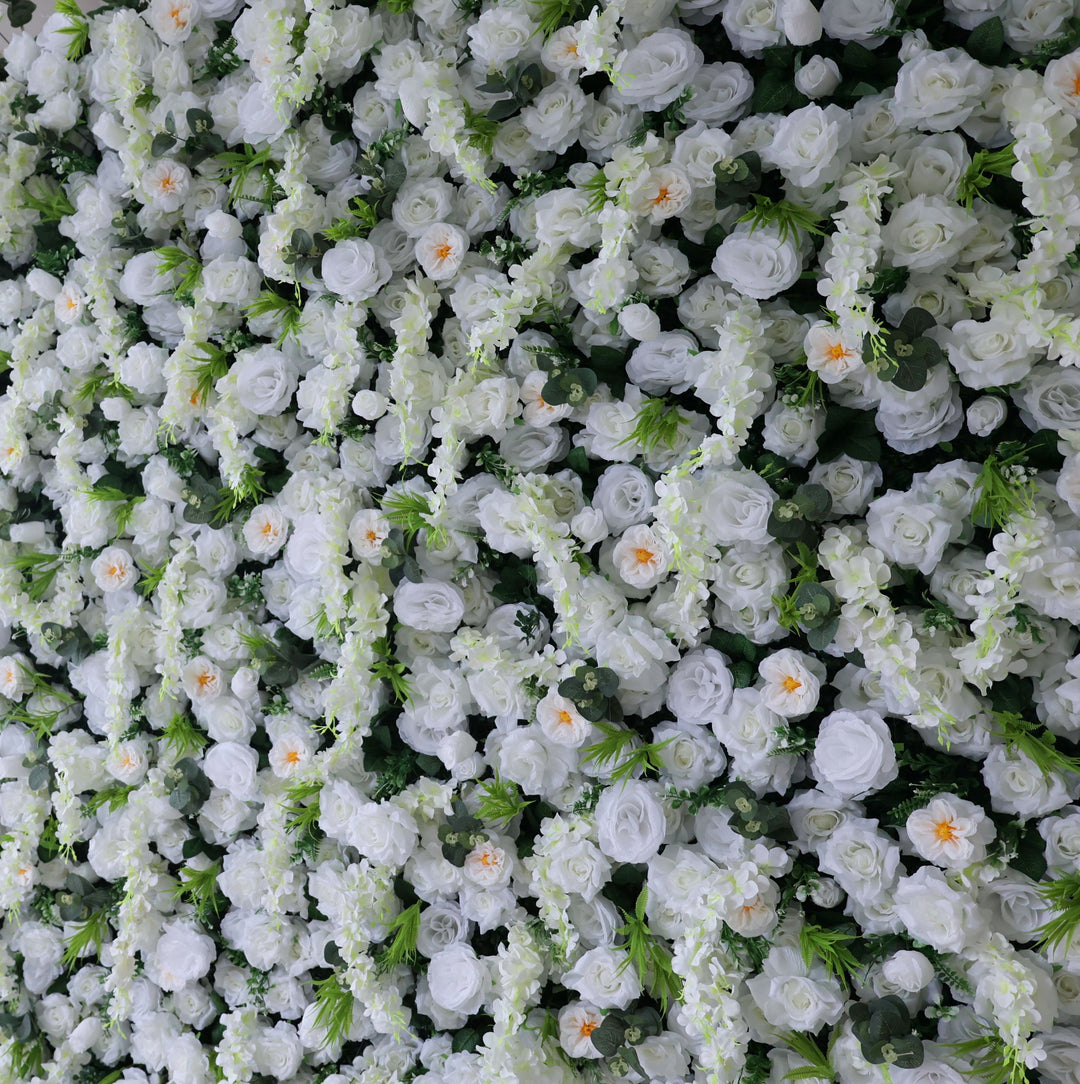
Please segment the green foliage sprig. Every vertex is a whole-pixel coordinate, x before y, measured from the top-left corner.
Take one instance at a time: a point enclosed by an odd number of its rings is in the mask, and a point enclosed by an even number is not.
[[[216,861],[202,869],[187,865],[179,870],[180,883],[172,892],[173,898],[193,904],[200,923],[205,925],[209,922],[211,911],[216,918],[227,904],[225,898],[218,888],[217,878],[221,872],[221,861]]]
[[[775,201],[767,196],[755,194],[752,198],[755,205],[736,220],[740,223],[749,223],[751,234],[758,229],[773,226],[777,231],[782,242],[797,237],[799,230],[823,237],[824,231],[821,227],[822,217],[806,207],[783,200]]]
[[[1038,947],[1042,949],[1052,949],[1062,944],[1068,950],[1080,925],[1080,874],[1067,873],[1038,886],[1038,892],[1056,913],[1038,929],[1039,938]]]
[[[1009,750],[1027,756],[1048,779],[1055,771],[1064,774],[1069,772],[1080,773],[1080,758],[1066,754],[1056,747],[1056,736],[1039,724],[1030,722],[1018,713],[1011,711],[991,712],[995,725],[994,733],[1003,740]]]
[[[846,983],[862,968],[860,962],[848,947],[859,940],[858,935],[841,929],[832,929],[806,922],[799,931],[799,946],[805,964],[810,968],[815,958],[820,959],[830,975]]]
[[[497,773],[494,778],[481,783],[478,789],[480,796],[478,812],[480,818],[484,823],[505,826],[534,802],[524,799],[518,785],[511,781],[502,780]]]
[[[994,177],[1011,177],[1013,168],[1017,162],[1014,142],[998,150],[983,149],[976,152],[971,163],[960,180],[957,192],[958,201],[970,210],[975,199],[982,198],[984,191],[992,182]]]
[[[650,930],[646,918],[648,889],[643,887],[636,901],[633,914],[622,911],[625,922],[616,933],[625,940],[621,946],[627,958],[620,966],[620,971],[633,966],[649,994],[660,1002],[662,1010],[665,1014],[670,1000],[679,1001],[682,996],[682,978],[672,969],[672,953],[661,939]]]
[[[417,942],[420,920],[420,902],[415,902],[399,914],[391,925],[389,932],[394,935],[389,945],[379,950],[375,957],[377,972],[386,973],[401,965],[410,965],[415,961],[417,952]]]
[[[652,451],[662,445],[672,451],[677,445],[681,428],[690,421],[689,417],[670,404],[665,397],[648,399],[635,415],[634,427],[630,435],[619,442],[619,446],[631,443],[638,443],[647,451]]]
[[[837,1073],[830,1060],[827,1052],[820,1047],[812,1035],[799,1032],[789,1032],[782,1035],[783,1040],[808,1064],[794,1068],[785,1074],[783,1079],[796,1081],[818,1079],[831,1082],[836,1079]]]
[[[317,1027],[325,1030],[328,1046],[343,1043],[347,1038],[353,1026],[355,999],[340,975],[335,972],[326,978],[315,983],[316,993],[315,1000],[316,1006],[315,1023]]]

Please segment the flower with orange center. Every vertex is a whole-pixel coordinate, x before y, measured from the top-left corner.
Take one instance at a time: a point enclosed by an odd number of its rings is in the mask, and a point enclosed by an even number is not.
[[[485,841],[477,846],[467,855],[462,869],[466,878],[473,883],[482,888],[502,887],[509,883],[512,872],[512,865],[506,851],[489,841]]]
[[[987,843],[994,837],[994,827],[980,807],[952,794],[944,793],[938,795],[923,808],[913,811],[907,819],[905,827],[913,847],[920,857],[947,868],[959,869],[981,860],[985,856]]]
[[[666,575],[670,567],[670,551],[658,534],[646,524],[638,524],[628,528],[612,550],[612,561],[619,576],[630,586],[640,589],[648,589],[659,583]]]

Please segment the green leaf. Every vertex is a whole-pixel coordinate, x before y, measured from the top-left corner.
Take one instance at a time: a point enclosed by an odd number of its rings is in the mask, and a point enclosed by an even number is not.
[[[8,6],[7,14],[8,20],[13,28],[18,29],[24,27],[32,20],[36,7],[34,0],[11,0]]]
[[[1003,22],[1000,17],[996,16],[981,23],[973,29],[966,43],[966,51],[977,60],[986,64],[994,64],[1000,55],[1005,43]]]
[[[756,83],[752,107],[754,113],[770,113],[781,112],[792,100],[795,90],[791,72],[771,67],[765,71]]]
[[[879,462],[881,458],[881,441],[875,422],[875,412],[854,409],[831,403],[827,407],[825,429],[819,438],[817,460],[820,464],[829,462],[844,454],[865,462]]]

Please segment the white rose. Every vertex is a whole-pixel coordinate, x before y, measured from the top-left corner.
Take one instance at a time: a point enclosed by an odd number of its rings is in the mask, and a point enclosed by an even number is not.
[[[827,463],[816,463],[809,472],[809,482],[824,486],[829,492],[832,499],[832,511],[837,516],[863,515],[876,488],[882,482],[882,470],[877,464],[842,455]]]
[[[657,500],[652,480],[639,468],[626,464],[615,464],[605,469],[598,481],[592,499],[593,506],[601,512],[607,525],[614,531],[623,531],[629,526],[646,521]]]
[[[955,263],[961,251],[979,230],[979,224],[974,214],[939,196],[919,195],[895,210],[883,228],[881,236],[890,261],[894,267],[904,267],[912,271],[930,271],[947,268]]]
[[[667,825],[663,807],[648,784],[638,780],[631,780],[621,784],[615,784],[605,789],[597,804],[595,812],[599,844],[603,853],[618,862],[635,863],[647,862],[657,854],[667,832]]]
[[[346,830],[346,839],[349,844],[356,847],[364,857],[378,864],[397,867],[403,866],[416,847],[419,832],[415,819],[406,811],[390,802],[379,803],[368,802],[352,812]]]
[[[712,271],[723,281],[729,283],[741,294],[759,300],[766,300],[789,288],[798,280],[802,265],[796,241],[789,236],[782,240],[776,226],[765,226],[752,231],[750,223],[740,223],[721,243],[712,262]]]
[[[338,243],[324,255],[321,265],[321,275],[327,290],[351,301],[362,301],[373,297],[392,276],[390,265],[375,246],[363,239],[353,238]]]
[[[779,0],[730,0],[724,6],[722,17],[723,28],[733,46],[741,53],[748,56],[759,56],[763,49],[781,44],[783,36],[780,24]]]
[[[808,105],[785,116],[778,124],[769,154],[788,181],[801,187],[821,185],[838,180],[847,165],[851,125],[849,113],[839,106],[831,105],[824,108],[816,105]]]
[[[273,416],[281,414],[290,403],[298,385],[298,374],[295,367],[283,353],[271,346],[267,345],[243,352],[230,369],[230,376],[235,378],[235,394],[238,401],[249,410],[258,415]]]
[[[831,875],[845,892],[865,905],[880,899],[893,885],[900,867],[900,851],[897,845],[877,831],[875,821],[850,818],[818,845],[819,867],[825,872]]]
[[[717,471],[711,482],[713,487],[702,500],[703,511],[707,517],[709,537],[719,545],[729,546],[742,541],[761,544],[769,539],[767,524],[776,495],[769,485],[754,472],[738,470]]]
[[[444,581],[432,580],[419,583],[404,581],[399,584],[394,594],[394,613],[402,623],[416,629],[435,632],[455,632],[461,623],[465,608],[464,596],[460,588],[454,584]]]
[[[818,9],[808,0],[780,0],[779,12],[781,27],[790,44],[797,46],[811,45],[822,37],[822,21]]]
[[[901,950],[889,957],[882,965],[882,973],[888,983],[900,990],[910,993],[916,993],[924,989],[934,979],[935,971],[932,963],[921,952],[910,950]]]
[[[578,894],[586,901],[593,900],[610,878],[611,864],[594,843],[585,838],[560,844],[553,857],[547,875],[553,883],[564,891]]]
[[[577,137],[589,100],[575,82],[560,79],[542,90],[532,102],[522,111],[521,120],[527,127],[531,144],[538,150],[559,153],[564,153]]]
[[[618,97],[647,111],[658,111],[671,104],[704,63],[704,54],[685,30],[664,28],[647,35],[632,49],[620,56],[615,69],[621,77]]]
[[[604,1009],[624,1009],[642,994],[641,981],[634,966],[626,966],[626,954],[614,948],[598,947],[586,951],[563,977],[563,985],[576,991],[584,1000]]]
[[[746,984],[754,1000],[769,1023],[778,1028],[815,1032],[826,1024],[835,1024],[842,1014],[845,1002],[837,983],[819,967],[810,973],[803,962],[798,949],[785,946],[773,948],[766,959],[762,973],[749,980]]]
[[[217,949],[212,939],[180,919],[167,923],[148,960],[148,968],[155,983],[164,991],[174,991],[205,976],[217,956]]]
[[[965,386],[980,390],[992,386],[1018,383],[1025,379],[1031,371],[1037,356],[1027,338],[1012,321],[999,317],[983,322],[964,320],[956,322],[949,331],[945,345],[949,362]]]
[[[968,119],[984,101],[991,84],[992,72],[961,49],[951,48],[943,51],[923,50],[902,65],[894,93],[894,112],[901,125],[939,132],[954,129]]]
[[[235,742],[222,742],[212,746],[205,756],[203,770],[213,785],[229,792],[239,798],[247,800],[254,799],[258,793],[257,773],[258,765],[258,754],[252,747]]]
[[[1022,416],[1030,428],[1059,430],[1080,428],[1080,371],[1072,366],[1065,366],[1054,363],[1041,363],[1034,368],[1015,395],[1022,409]],[[1027,423],[1027,417],[1031,418],[1035,424]]]
[[[890,732],[882,717],[872,710],[852,711],[841,710],[830,713],[821,723],[811,759],[812,770],[824,789],[846,799],[861,798],[881,789],[899,775]]]
[[[211,302],[242,307],[255,298],[259,291],[262,275],[257,264],[248,259],[220,256],[211,260],[204,266],[202,280],[205,297]]]
[[[628,378],[650,395],[658,395],[673,390],[680,393],[686,391],[693,382],[697,366],[695,359],[697,343],[692,335],[685,331],[661,332],[656,338],[636,346],[627,362],[626,369]]]
[[[669,677],[666,702],[668,708],[682,724],[709,726],[726,713],[731,703],[733,691],[733,680],[723,655],[713,648],[704,645],[684,655]]]
[[[453,187],[443,180],[438,178],[423,178],[407,181],[399,190],[392,208],[393,221],[411,238],[418,238],[429,225],[448,221],[452,217],[453,199]]]
[[[923,866],[911,877],[902,876],[893,892],[896,914],[912,937],[929,945],[940,952],[961,953],[966,947],[977,943],[987,930],[985,919],[969,894],[950,887],[941,871],[929,866]]]
[[[471,947],[463,944],[456,943],[432,956],[428,967],[427,978],[432,999],[436,1004],[447,1011],[470,1015],[478,1011],[491,991],[492,982],[488,964],[479,958]]]
[[[689,119],[706,123],[711,127],[737,120],[744,112],[753,94],[754,84],[749,72],[741,63],[728,62],[706,64],[698,70],[691,82],[692,98],[684,107],[684,114]]]
[[[890,561],[904,568],[917,568],[923,575],[929,575],[938,564],[949,541],[951,525],[938,503],[919,503],[911,493],[891,490],[871,503],[867,512],[868,537],[872,545],[876,546]]]
[[[448,901],[439,901],[421,910],[416,946],[417,951],[429,959],[441,951],[455,944],[469,940],[470,922],[463,917],[457,903]]]
[[[991,795],[991,808],[995,811],[1015,814],[1022,818],[1046,815],[1063,807],[1069,800],[1064,778],[1057,772],[1046,775],[1029,757],[1018,751],[1009,751],[1005,746],[995,745],[984,760],[981,771],[984,782]]]

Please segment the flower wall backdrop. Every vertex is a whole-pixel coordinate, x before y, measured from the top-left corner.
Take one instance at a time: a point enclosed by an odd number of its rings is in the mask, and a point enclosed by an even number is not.
[[[1080,14],[1069,0],[408,0],[346,6],[327,0],[115,0],[86,15],[64,0],[35,38],[19,31],[2,53],[0,180],[0,1081],[562,1084],[584,1082],[925,1084],[1079,1082],[1080,1078],[1080,379]],[[34,5],[15,0],[9,18],[25,26]]]

